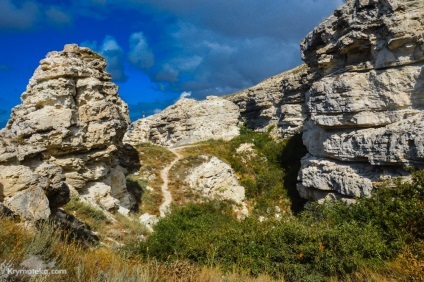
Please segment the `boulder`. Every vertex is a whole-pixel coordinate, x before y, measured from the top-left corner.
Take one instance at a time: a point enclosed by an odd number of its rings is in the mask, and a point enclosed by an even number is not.
[[[204,155],[199,157],[203,158],[203,162],[191,169],[184,179],[190,189],[197,194],[206,199],[214,199],[231,201],[242,208],[237,211],[242,215],[248,215],[247,207],[244,201],[245,199],[245,188],[240,185],[236,175],[230,165],[217,158]]]

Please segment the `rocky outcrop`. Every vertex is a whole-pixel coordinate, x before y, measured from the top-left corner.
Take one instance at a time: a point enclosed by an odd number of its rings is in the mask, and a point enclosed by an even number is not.
[[[179,100],[178,102],[159,113],[139,120],[131,124],[131,128],[124,137],[124,142],[130,144],[134,145],[145,142],[150,142],[159,145],[172,147],[191,144],[212,139],[222,139],[227,140],[231,139],[239,134],[239,124],[240,112],[238,107],[231,102],[221,98],[213,96],[209,96],[206,100],[200,101],[184,98]]]
[[[266,132],[272,126],[271,134],[278,138],[283,138],[288,137],[300,132],[303,124],[306,117],[304,108],[305,94],[311,80],[311,76],[306,65],[302,65],[294,69],[277,75],[267,79],[255,86],[227,96],[225,98],[233,102],[239,106],[242,118],[245,120],[247,127],[260,132]]]
[[[239,206],[238,212],[242,215],[247,215],[248,211],[245,202],[245,188],[239,184],[237,177],[231,166],[215,157],[214,157],[204,155],[199,157],[204,161],[190,170],[184,181],[192,191],[199,195],[203,198],[208,200],[213,199],[226,200],[234,203]]]
[[[370,194],[375,183],[392,176],[406,175],[405,166],[424,167],[424,132],[423,128],[424,88],[424,2],[411,0],[407,1],[381,0],[350,0],[310,33],[302,42],[301,46],[303,59],[311,70],[316,73],[315,80],[305,96],[308,120],[304,127],[303,139],[309,153],[302,161],[302,168],[299,174],[298,190],[302,196],[308,199],[318,200],[330,197],[347,198]]]
[[[111,75],[105,72],[106,60],[87,48],[81,48],[76,45],[66,45],[62,52],[51,52],[40,63],[21,98],[22,103],[14,108],[6,128],[0,131],[0,199],[8,208],[27,219],[46,219],[52,211],[68,201],[70,189],[75,190],[80,197],[107,210],[120,210],[126,213],[134,201],[126,190],[124,170],[119,164],[116,155],[118,148],[122,146],[122,138],[127,128],[129,121],[127,105],[119,98],[117,86],[111,82]]]

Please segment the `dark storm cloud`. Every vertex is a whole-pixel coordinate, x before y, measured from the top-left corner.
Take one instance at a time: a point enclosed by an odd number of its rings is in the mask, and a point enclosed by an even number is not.
[[[162,82],[169,82],[167,90],[175,92],[192,91],[194,97],[202,98],[210,94],[220,95],[233,92],[251,85],[267,77],[300,64],[300,59],[298,43],[276,39],[271,37],[234,38],[223,35],[214,31],[202,29],[189,23],[180,22],[178,28],[167,43],[177,50],[176,55],[170,58],[166,57],[158,61],[156,66],[149,73],[153,81]]]
[[[305,35],[312,27],[331,14],[336,7],[344,3],[342,0],[257,0],[222,0],[206,1],[184,0],[175,1],[173,0],[133,0],[128,2],[146,4],[159,10],[170,12],[199,26],[233,37],[249,37],[266,36],[277,37],[281,39],[293,39],[297,40]]]
[[[44,1],[28,0],[24,1],[14,0],[0,0],[0,30],[24,30],[31,29],[41,24],[45,23],[57,27],[68,26],[72,24],[72,11],[56,6],[54,1]]]
[[[40,11],[39,6],[36,2],[32,1],[20,1],[2,0],[0,3],[0,29],[26,29],[30,28],[35,24],[38,19]]]
[[[124,2],[129,5],[140,7],[147,7],[154,10],[171,14],[177,18],[172,34],[165,43],[171,51],[172,55],[156,59],[155,67],[147,71],[153,81],[164,84],[167,90],[177,92],[192,91],[194,97],[203,97],[210,94],[220,95],[233,92],[257,83],[265,78],[294,67],[301,63],[299,45],[302,38],[316,25],[331,14],[336,7],[342,4],[342,0],[287,0],[283,1],[271,0],[231,0],[198,1],[190,0],[133,0]],[[156,46],[151,46],[154,53]]]
[[[105,38],[102,44],[93,48],[107,58],[109,71],[115,81],[125,82],[130,74],[125,72],[125,63],[131,64],[149,76],[152,82],[157,84],[158,89],[179,93],[190,90],[193,97],[200,98],[212,94],[218,95],[230,93],[250,86],[268,77],[301,64],[299,46],[300,40],[319,23],[333,12],[339,5],[343,4],[343,0],[201,0],[64,0],[59,2],[52,0],[30,0],[24,1],[0,0],[0,28],[27,28],[41,20],[69,25],[80,17],[87,17],[101,20],[110,17],[126,17],[128,12],[139,13],[140,18],[148,15],[154,22],[146,22],[156,27],[152,29],[143,25],[134,30],[128,30],[126,42],[116,34]],[[120,46],[115,38],[120,40]]]

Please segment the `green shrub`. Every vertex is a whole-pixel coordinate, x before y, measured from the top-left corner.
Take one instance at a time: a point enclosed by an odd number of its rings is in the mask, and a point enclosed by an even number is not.
[[[424,198],[423,194],[424,172],[416,172],[412,184],[397,182],[395,187],[380,187],[373,197],[358,199],[357,204],[348,205],[342,202],[337,202],[320,205],[312,204],[297,217],[288,216],[279,221],[259,222],[251,218],[239,221],[232,217],[230,208],[223,203],[215,202],[200,204],[192,204],[177,209],[168,217],[159,222],[155,231],[141,247],[141,251],[145,256],[154,257],[164,261],[185,260],[204,265],[217,266],[226,271],[247,271],[254,276],[264,273],[291,281],[326,281],[332,276],[347,277],[350,273],[363,269],[379,269],[388,261],[396,256],[404,245],[414,246],[417,255],[423,255]]]

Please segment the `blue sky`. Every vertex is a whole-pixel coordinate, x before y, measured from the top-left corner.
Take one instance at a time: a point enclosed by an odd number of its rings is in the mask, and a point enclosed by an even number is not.
[[[66,43],[75,43],[89,47],[102,54],[108,61],[107,69],[120,88],[120,95],[129,105],[132,120],[138,119],[143,111],[148,115],[163,109],[177,100],[182,93],[190,93],[192,98],[201,99],[208,95],[224,95],[249,87],[268,77],[301,64],[299,46],[301,39],[336,8],[342,4],[342,0],[162,0],[0,0],[0,128],[4,126],[10,115],[10,109],[20,103],[20,97],[39,62],[49,51],[62,50]]]

